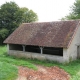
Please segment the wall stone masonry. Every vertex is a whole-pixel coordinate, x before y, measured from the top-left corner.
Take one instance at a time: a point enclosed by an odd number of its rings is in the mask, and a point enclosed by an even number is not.
[[[63,57],[59,56],[50,55],[37,53],[26,52],[13,50],[9,50],[9,55],[18,57],[19,58],[28,58],[42,60],[47,60],[59,62],[61,63],[64,62]]]

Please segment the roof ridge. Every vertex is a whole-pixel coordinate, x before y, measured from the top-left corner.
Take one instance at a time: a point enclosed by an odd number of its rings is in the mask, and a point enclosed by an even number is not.
[[[80,21],[80,19],[77,19],[73,20],[63,20],[53,21],[41,22],[36,22],[24,23],[21,24],[32,24],[35,23],[33,24],[38,23],[52,23],[57,22],[55,23],[59,22],[63,22],[74,21]]]

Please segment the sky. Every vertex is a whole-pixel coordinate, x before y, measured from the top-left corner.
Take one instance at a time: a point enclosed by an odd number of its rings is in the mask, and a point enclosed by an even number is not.
[[[73,4],[75,1],[76,0],[0,0],[0,5],[5,4],[3,3],[13,1],[20,7],[27,7],[28,9],[32,9],[36,14],[37,12],[38,17],[38,21],[41,22],[56,21],[60,20],[61,18],[69,14],[70,12],[70,8]]]

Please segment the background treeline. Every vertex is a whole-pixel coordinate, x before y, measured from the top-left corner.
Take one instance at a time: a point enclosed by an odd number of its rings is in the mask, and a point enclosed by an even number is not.
[[[80,19],[80,0],[75,0],[75,1],[71,7],[70,8],[70,13],[68,15],[61,19],[62,20],[74,20],[72,19],[76,20],[74,19]]]

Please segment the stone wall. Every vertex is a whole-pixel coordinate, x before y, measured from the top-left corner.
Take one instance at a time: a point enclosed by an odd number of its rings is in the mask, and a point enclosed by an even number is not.
[[[56,61],[62,63],[63,61],[64,63],[63,58],[64,57],[60,56],[49,55],[37,53],[27,52],[19,51],[13,50],[9,50],[9,55],[15,56],[19,58],[29,58],[34,59],[45,60]]]
[[[77,59],[78,56],[80,59],[80,25],[77,31],[76,29],[77,33],[76,31],[75,34],[73,37],[72,41],[69,46],[68,50],[67,48],[67,53],[69,56],[69,60],[72,60],[70,61]],[[79,53],[78,50],[78,45],[79,47]]]

